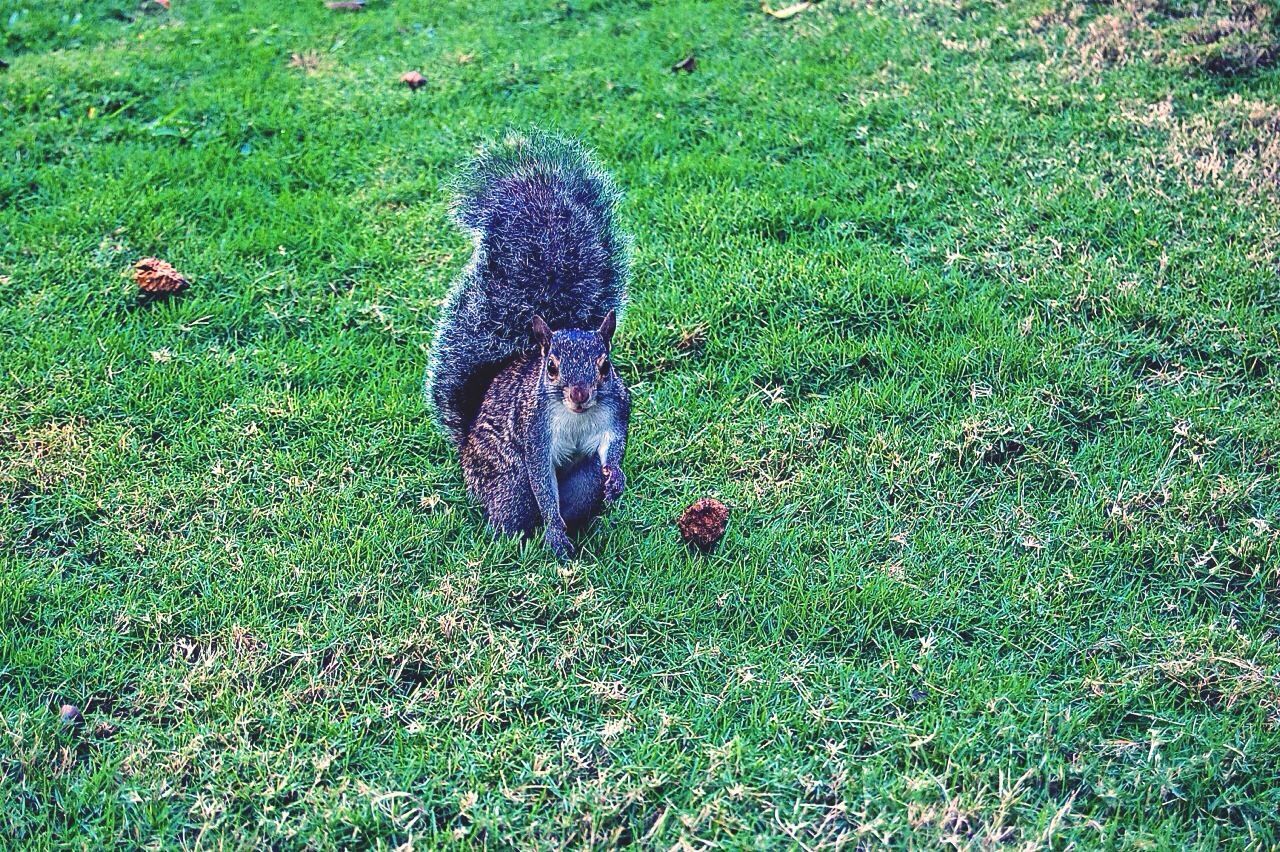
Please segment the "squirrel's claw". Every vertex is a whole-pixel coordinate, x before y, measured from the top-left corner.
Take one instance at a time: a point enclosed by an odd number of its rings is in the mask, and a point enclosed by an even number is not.
[[[548,527],[545,532],[545,540],[548,547],[559,560],[570,560],[574,554],[574,547],[565,530]]]
[[[605,465],[602,470],[604,479],[603,492],[604,500],[609,503],[614,503],[620,498],[625,487],[625,476],[619,466]]]

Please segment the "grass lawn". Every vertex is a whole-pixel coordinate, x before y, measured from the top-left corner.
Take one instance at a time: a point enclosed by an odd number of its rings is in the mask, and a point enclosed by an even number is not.
[[[355,13],[306,2],[0,0],[0,552],[0,844],[21,848],[604,847],[632,842],[656,848],[988,847],[1265,848],[1280,844],[1280,16],[1257,2],[1005,0],[828,0],[780,21],[752,1],[374,0]],[[471,248],[448,221],[444,181],[479,141],[530,123],[585,138],[627,192],[621,215],[636,244],[631,298],[615,357],[634,394],[627,495],[586,537],[574,563],[487,533],[421,397],[426,353],[440,299]],[[671,523],[683,506],[711,494],[733,507],[728,537],[709,558],[686,552]],[[129,267],[147,254],[171,260],[193,283],[180,297],[139,305]],[[83,726],[60,721],[63,703],[83,711]],[[427,78],[416,92],[398,82],[412,68]]]

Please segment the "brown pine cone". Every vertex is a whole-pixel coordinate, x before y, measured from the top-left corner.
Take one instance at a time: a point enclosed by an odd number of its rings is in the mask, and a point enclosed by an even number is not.
[[[159,296],[177,293],[187,288],[190,283],[171,264],[158,258],[148,257],[140,260],[134,265],[134,278],[141,292],[150,296]]]
[[[702,498],[687,508],[677,521],[677,526],[684,541],[705,553],[713,550],[725,533],[730,509],[721,502],[713,498]]]

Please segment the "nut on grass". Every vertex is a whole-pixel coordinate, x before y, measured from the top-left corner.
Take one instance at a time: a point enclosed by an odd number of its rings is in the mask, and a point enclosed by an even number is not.
[[[189,286],[188,280],[169,263],[159,258],[147,257],[136,262],[133,269],[134,278],[142,295],[149,298],[159,298],[179,293]]]
[[[677,521],[677,526],[685,543],[705,553],[711,552],[725,534],[730,509],[723,503],[713,498],[702,498],[686,508]]]
[[[77,706],[70,704],[63,704],[60,708],[60,718],[63,724],[70,728],[81,728],[85,723],[85,719],[81,711]]]
[[[416,70],[405,72],[400,78],[400,82],[407,86],[411,90],[416,90],[427,83],[427,78]]]

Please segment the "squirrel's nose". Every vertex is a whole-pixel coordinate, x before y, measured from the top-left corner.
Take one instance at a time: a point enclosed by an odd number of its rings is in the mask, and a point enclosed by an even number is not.
[[[583,405],[590,399],[590,389],[583,386],[573,386],[570,390],[570,400],[576,405]]]

